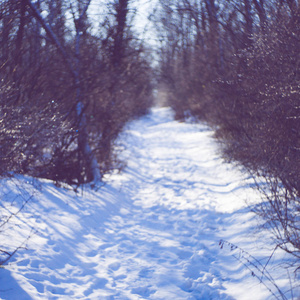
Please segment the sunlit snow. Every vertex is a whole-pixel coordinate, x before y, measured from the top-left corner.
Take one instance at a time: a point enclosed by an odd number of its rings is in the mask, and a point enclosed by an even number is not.
[[[223,299],[273,299],[271,292],[236,259],[230,249],[219,247],[219,241],[223,239],[237,245],[262,261],[267,260],[272,248],[266,242],[270,238],[266,232],[257,231],[255,216],[246,205],[246,201],[254,204],[260,200],[257,192],[250,188],[251,179],[235,167],[222,160],[211,129],[204,125],[180,123],[174,120],[172,111],[168,108],[153,108],[150,114],[129,124],[120,138],[120,147],[125,147],[121,158],[128,162],[123,172],[106,177],[102,189],[94,190],[86,186],[76,192],[66,187],[57,187],[50,181],[21,177],[3,180],[1,193],[4,204],[12,201],[16,204],[31,197],[24,209],[13,221],[16,226],[7,226],[0,243],[6,247],[13,244],[18,245],[32,232],[32,236],[26,244],[27,250],[21,249],[0,271],[0,299],[133,299]],[[289,284],[283,272],[274,270],[274,276],[281,278],[280,285],[284,288]],[[266,282],[274,293],[274,287]],[[15,206],[9,206],[12,212]]]

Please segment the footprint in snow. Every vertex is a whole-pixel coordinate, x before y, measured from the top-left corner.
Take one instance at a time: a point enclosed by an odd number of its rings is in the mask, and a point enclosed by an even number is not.
[[[141,287],[133,288],[131,291],[132,294],[136,294],[141,296],[143,297],[147,297],[151,296],[151,294],[155,293],[155,290],[150,289],[149,287],[145,286],[146,287]]]
[[[112,263],[108,266],[109,268],[110,269],[114,271],[117,271],[120,267],[121,266],[119,262],[116,262]]]

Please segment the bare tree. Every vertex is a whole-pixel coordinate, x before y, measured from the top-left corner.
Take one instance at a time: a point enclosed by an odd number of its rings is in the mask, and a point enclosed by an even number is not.
[[[299,134],[300,130],[299,105],[299,69],[300,59],[299,22],[300,10],[298,1],[281,0],[267,1],[234,0],[224,1],[204,0],[206,1],[179,0],[171,4],[161,0],[161,16],[158,20],[160,33],[167,37],[176,37],[163,40],[161,50],[161,75],[168,90],[169,102],[178,117],[184,118],[186,114],[191,114],[200,119],[204,120],[216,128],[216,136],[222,141],[224,157],[238,162],[256,178],[263,177],[267,185],[257,185],[262,192],[263,203],[256,211],[268,225],[277,242],[277,248],[282,248],[296,258],[295,270],[299,270],[299,238],[300,156]],[[187,30],[182,20],[194,20]],[[179,38],[182,32],[189,41],[184,43]],[[190,51],[185,51],[188,44]],[[188,60],[183,58],[188,54]]]
[[[31,140],[33,145],[37,145],[40,153],[39,158],[33,155],[26,165],[31,167],[22,170],[22,172],[37,176],[79,183],[90,181],[99,182],[104,171],[112,167],[113,154],[113,143],[125,123],[136,115],[145,112],[150,103],[151,93],[151,70],[145,57],[142,42],[135,37],[128,24],[129,1],[114,2],[112,14],[109,18],[110,24],[102,28],[99,36],[90,30],[88,10],[91,2],[81,0],[69,2],[63,0],[41,1],[20,0],[1,2],[0,26],[4,29],[2,39],[8,39],[0,46],[0,52],[6,60],[1,66],[0,72],[5,84],[14,88],[9,104],[12,110],[27,112],[27,107],[34,108],[31,115],[34,120],[36,111],[43,111],[47,107],[54,107],[57,115],[48,117],[62,121],[57,142],[48,144],[36,143],[35,139],[39,140],[39,130]],[[73,25],[65,20],[66,11],[73,17]],[[43,151],[49,152],[48,159],[43,158]],[[46,16],[43,12],[50,11]]]

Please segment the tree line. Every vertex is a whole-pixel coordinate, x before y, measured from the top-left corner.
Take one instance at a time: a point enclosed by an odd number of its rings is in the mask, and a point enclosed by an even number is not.
[[[97,21],[90,16],[95,4],[89,0],[2,0],[0,7],[0,175],[5,176],[16,173],[45,178],[79,185],[86,182],[97,181],[117,163],[114,153],[114,141],[128,121],[147,112],[152,103],[153,75],[147,45],[139,39],[130,22],[134,14],[133,0],[111,0],[102,5]],[[299,265],[300,253],[300,112],[299,96],[300,92],[300,3],[296,0],[159,0],[159,7],[153,17],[158,32],[160,69],[160,81],[168,95],[168,102],[174,110],[178,119],[183,119],[191,115],[209,124],[216,129],[216,135],[222,143],[224,155],[227,159],[240,162],[255,178],[263,178],[267,185],[258,185],[265,197],[265,201],[256,210],[264,219],[278,241],[277,246],[294,255]]]
[[[300,5],[297,0],[227,0],[161,0],[159,12],[156,17],[156,24],[160,37],[160,69],[161,81],[168,95],[169,104],[173,107],[178,119],[183,119],[191,115],[211,125],[216,131],[216,137],[221,141],[224,156],[229,160],[238,162],[256,178],[263,178],[267,185],[257,184],[265,200],[255,211],[263,217],[265,224],[273,233],[277,242],[276,246],[283,249],[295,257],[299,267],[300,251],[300,80]]]
[[[0,3],[0,161],[0,175],[8,175],[14,173],[23,174],[76,184],[100,180],[103,175],[115,166],[116,160],[114,156],[113,143],[127,121],[145,113],[152,102],[152,88],[153,84],[150,60],[147,56],[147,45],[140,40],[130,24],[134,14],[132,0],[112,0],[100,6],[89,0],[5,0]],[[91,12],[99,10],[99,16],[95,19]]]

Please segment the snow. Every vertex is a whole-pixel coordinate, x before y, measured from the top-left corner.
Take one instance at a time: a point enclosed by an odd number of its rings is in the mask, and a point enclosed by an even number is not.
[[[17,211],[24,201],[29,200],[23,210],[10,221],[16,226],[4,225],[2,234],[1,247],[6,249],[22,243],[28,235],[34,233],[26,243],[27,250],[21,248],[0,271],[0,299],[6,299],[152,299],[257,299],[274,299],[275,287],[265,280],[267,288],[232,255],[242,258],[238,249],[230,252],[230,247],[219,248],[220,239],[230,242],[251,254],[263,264],[267,262],[271,249],[271,239],[267,232],[256,230],[257,220],[245,202],[253,204],[260,202],[258,193],[251,188],[252,180],[235,167],[222,160],[211,129],[202,124],[188,124],[175,121],[171,108],[153,108],[150,114],[129,124],[120,138],[119,146],[124,149],[121,156],[127,164],[123,171],[106,177],[104,186],[97,190],[84,186],[76,192],[67,187],[57,187],[51,181],[22,177],[1,180],[2,218],[9,211]],[[269,264],[278,285],[285,290],[289,287],[289,280],[284,272],[276,267],[276,262],[285,258],[280,252]]]

